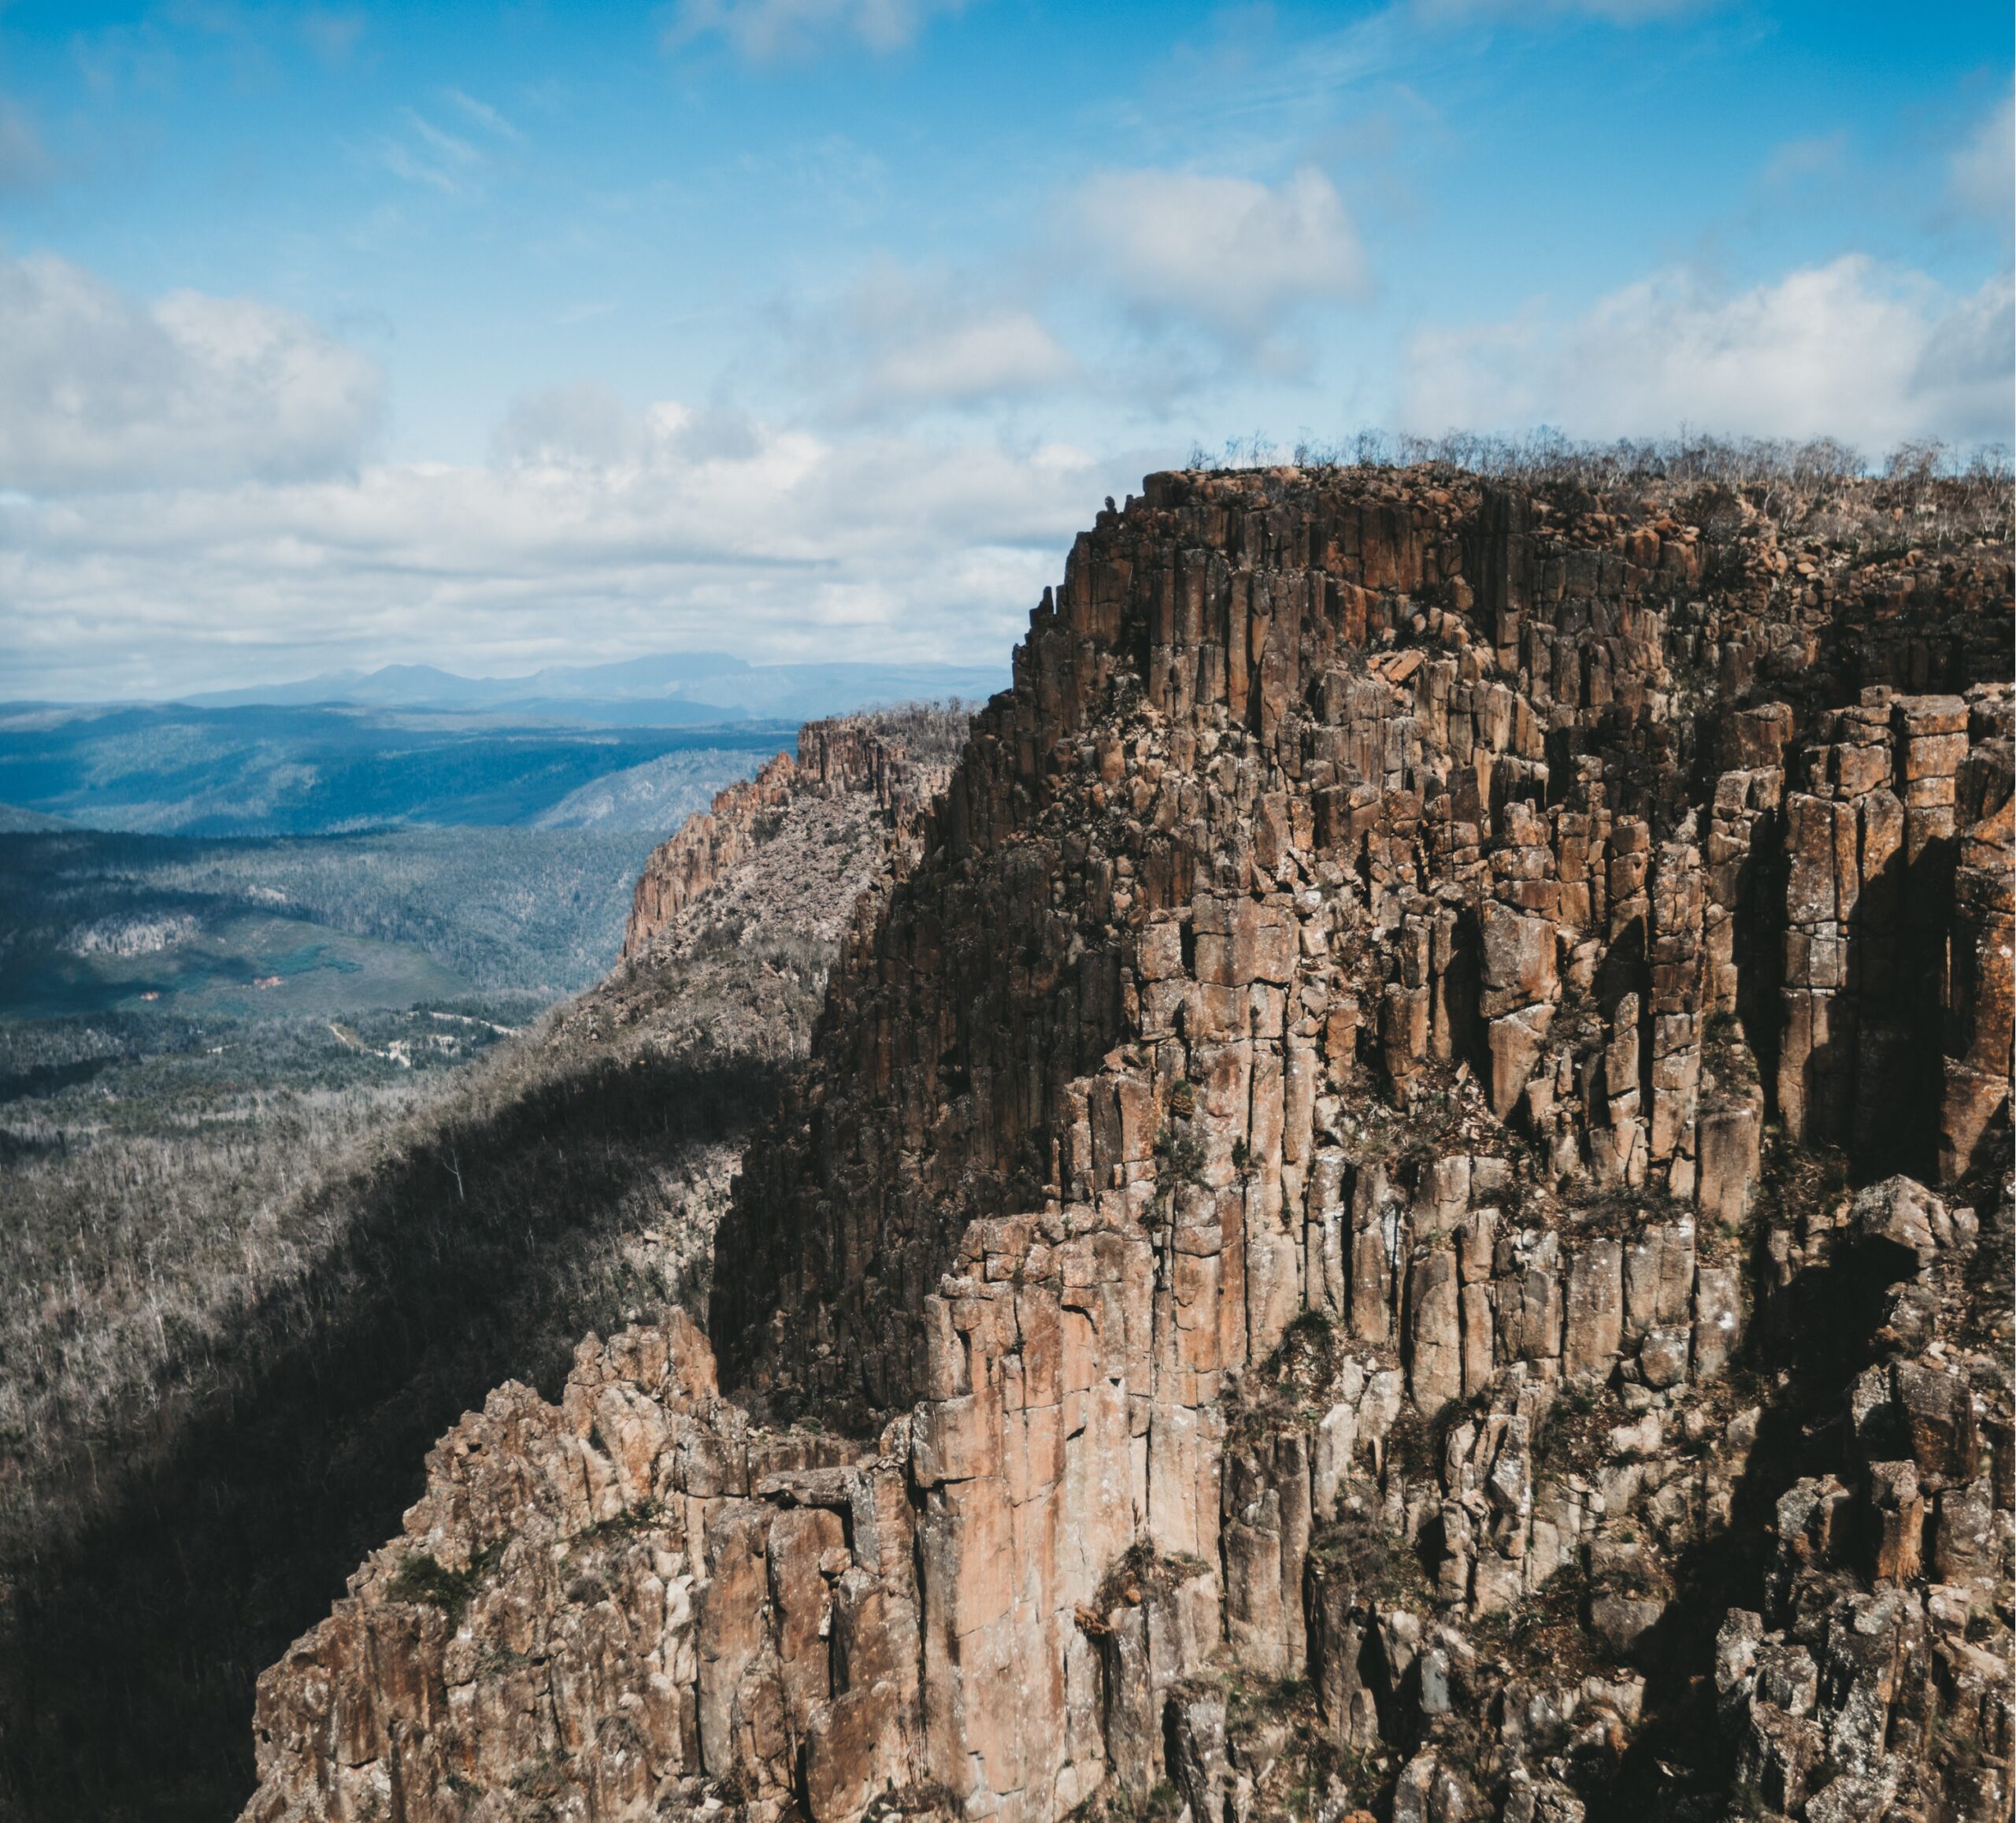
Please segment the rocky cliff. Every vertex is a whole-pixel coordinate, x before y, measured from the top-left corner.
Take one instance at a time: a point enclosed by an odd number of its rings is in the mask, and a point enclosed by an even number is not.
[[[506,1387],[435,1451],[427,1495],[329,1620],[261,1682],[259,1818],[800,1814],[830,1823],[907,1809],[1042,1823],[1078,1808],[1228,1823],[1266,1817],[1931,1818],[2005,1814],[2009,1783],[2011,613],[2007,505],[1870,483],[1813,502],[1753,489],[1498,486],[1451,470],[1161,476],[1083,537],[899,871],[849,930],[806,1071],[749,1151],[717,1243],[711,1347],[685,1317],[585,1346],[558,1406]]]
[[[717,795],[709,811],[691,817],[650,857],[635,889],[621,958],[628,962],[677,932],[684,910],[703,895],[716,891],[781,832],[787,807],[807,793],[859,817],[878,817],[895,844],[906,847],[914,841],[922,810],[942,787],[964,732],[964,718],[952,713],[913,708],[894,713],[807,722],[799,732],[796,756],[779,753],[750,780],[732,784]],[[762,876],[765,887],[817,900],[821,936],[836,936],[852,911],[853,899],[825,891],[831,871],[804,851],[767,854]],[[820,847],[839,847],[828,820],[821,823]],[[715,921],[728,913],[719,905],[711,910]]]
[[[794,790],[752,833],[750,851],[639,956],[447,1078],[397,1119],[299,1121],[283,1110],[249,1137],[232,1121],[191,1144],[215,1158],[215,1180],[124,1169],[128,1191],[85,1211],[77,1246],[142,1257],[159,1221],[204,1235],[199,1280],[165,1254],[154,1294],[121,1321],[161,1327],[161,1365],[118,1373],[106,1330],[46,1306],[74,1369],[48,1377],[11,1343],[4,1352],[11,1386],[63,1419],[10,1440],[0,1543],[0,1815],[12,1823],[201,1823],[236,1813],[257,1782],[248,1717],[258,1675],[328,1610],[332,1594],[423,1491],[425,1452],[461,1415],[506,1379],[560,1394],[579,1340],[681,1300],[704,1310],[713,1232],[744,1147],[807,1047],[838,943],[863,894],[884,890],[892,849],[908,850],[884,779],[862,768],[854,788]],[[807,743],[902,751],[902,768],[935,765],[965,737],[965,717],[906,711],[809,729]],[[75,1404],[79,1362],[100,1377],[90,1409]],[[224,1202],[211,1199],[235,1160],[245,1173]]]

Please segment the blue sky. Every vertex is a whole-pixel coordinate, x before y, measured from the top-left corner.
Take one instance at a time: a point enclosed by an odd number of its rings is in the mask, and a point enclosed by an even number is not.
[[[1876,455],[1904,437],[2010,440],[2011,20],[2007,5],[1776,6],[1754,0],[1406,0],[1389,6],[1040,6],[974,0],[687,0],[667,6],[52,6],[0,5],[0,695],[99,696],[260,681],[338,665],[423,660],[488,671],[706,645],[750,656],[1000,659],[1099,501],[1203,443],[1554,424],[1574,435],[1833,433]]]

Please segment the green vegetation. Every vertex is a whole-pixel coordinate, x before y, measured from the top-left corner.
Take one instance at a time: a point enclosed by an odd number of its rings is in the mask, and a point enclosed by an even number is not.
[[[1153,1596],[1166,1596],[1184,1581],[1206,1573],[1208,1567],[1199,1559],[1185,1554],[1163,1554],[1147,1540],[1136,1539],[1109,1567],[1088,1606],[1077,1610],[1077,1625],[1089,1638],[1101,1639],[1111,1634],[1107,1617],[1120,1606],[1136,1606]]]
[[[1176,1184],[1202,1183],[1206,1154],[1203,1142],[1186,1122],[1177,1121],[1165,1126],[1156,1139],[1154,1150],[1160,1181],[1166,1188],[1173,1189]]]
[[[1536,489],[1560,487],[1603,491],[1659,485],[1677,490],[1741,491],[1770,517],[1825,536],[1868,560],[1910,548],[1950,549],[1982,537],[2007,539],[2012,519],[2010,454],[2007,446],[1990,445],[1964,453],[1932,439],[1903,443],[1879,462],[1834,439],[1788,439],[1688,435],[1677,439],[1577,442],[1545,428],[1519,438],[1455,432],[1437,438],[1365,430],[1346,443],[1305,439],[1287,450],[1258,435],[1229,438],[1217,451],[1193,445],[1186,466],[1214,472],[1266,468],[1290,461],[1298,468],[1440,466],[1456,479],[1513,481]],[[1909,520],[1908,535],[1891,531]]]
[[[1345,1513],[1333,1523],[1318,1530],[1310,1540],[1310,1551],[1313,1562],[1341,1571],[1359,1593],[1381,1606],[1399,1604],[1425,1606],[1433,1599],[1433,1585],[1414,1547],[1373,1514]]]
[[[428,1552],[409,1554],[387,1588],[387,1599],[395,1602],[435,1606],[446,1613],[451,1629],[458,1625],[481,1582],[495,1569],[503,1554],[504,1544],[501,1540],[479,1552],[462,1570],[450,1570]]]
[[[64,1438],[98,1436],[188,1351],[212,1346],[217,1291],[227,1302],[296,1265],[314,1238],[291,1231],[280,1214],[291,1192],[317,1170],[367,1148],[375,1129],[429,1105],[447,1089],[454,1068],[498,1042],[497,1008],[470,1002],[455,1012],[437,1008],[359,1016],[340,1025],[313,1018],[211,1025],[172,1017],[0,1025],[0,1455],[16,1469],[0,1486],[0,1517],[30,1498],[34,1465]]]
[[[398,1531],[436,1438],[507,1379],[558,1395],[580,1339],[706,1300],[710,1234],[748,1127],[772,1106],[817,1013],[831,952],[796,901],[759,891],[710,932],[606,979],[647,853],[682,811],[658,828],[406,828],[372,833],[219,839],[38,829],[34,817],[0,813],[0,1815],[196,1823],[234,1815],[251,1789],[254,1680],[327,1612],[357,1564]],[[489,1562],[453,1569],[423,1551],[395,1567],[393,1594],[459,1616]],[[916,711],[891,718],[919,751],[949,746],[964,723]],[[751,732],[743,748],[693,762],[746,773],[784,740]],[[864,813],[825,816],[826,836],[880,852]],[[610,1523],[613,1531],[655,1522],[648,1504]]]

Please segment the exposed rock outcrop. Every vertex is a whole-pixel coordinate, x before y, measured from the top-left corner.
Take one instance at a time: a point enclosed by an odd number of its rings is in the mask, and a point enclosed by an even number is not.
[[[954,713],[913,709],[891,715],[862,715],[806,723],[799,732],[796,757],[781,752],[765,764],[754,779],[736,783],[717,795],[709,811],[693,816],[650,855],[636,887],[621,956],[627,962],[679,932],[680,913],[696,899],[723,885],[781,830],[784,811],[796,796],[810,793],[862,817],[879,814],[896,847],[907,850],[914,841],[921,812],[945,782],[964,719]],[[766,856],[765,884],[772,891],[814,891],[819,882],[802,883],[804,855]],[[843,922],[852,902],[843,899],[836,909]],[[831,847],[832,831],[822,828],[821,838]]]
[[[261,1791],[250,1817],[639,1817],[720,1807],[836,1823],[899,1808],[1044,1823],[1084,1804],[1230,1823],[1270,1813],[1427,1819],[1721,1815],[1731,1803],[1816,1817],[1995,1814],[2007,1787],[2010,1532],[2007,1167],[2010,1065],[2010,610],[2007,532],[1936,555],[1894,545],[1888,500],[1872,484],[1825,535],[1803,536],[1741,492],[1525,491],[1451,472],[1161,476],[1084,537],[913,847],[848,932],[807,1071],[746,1159],[717,1247],[712,1355],[684,1321],[587,1347],[559,1408],[506,1388],[435,1452],[428,1495],[330,1621],[261,1684]]]
[[[1936,1814],[1971,1818],[2007,1814],[2012,1798],[2009,1517],[2011,1472],[2007,1331],[1970,1337],[1967,1276],[1979,1243],[1974,1216],[1899,1176],[1861,1191],[1833,1235],[1815,1237],[1844,1292],[1881,1285],[1876,1307],[1888,1321],[1853,1338],[1856,1373],[1833,1414],[1844,1439],[1834,1468],[1796,1480],[1775,1502],[1775,1555],[1763,1578],[1762,1610],[1730,1609],[1716,1640],[1714,1681],[1737,1789],[1774,1810],[1821,1821]]]

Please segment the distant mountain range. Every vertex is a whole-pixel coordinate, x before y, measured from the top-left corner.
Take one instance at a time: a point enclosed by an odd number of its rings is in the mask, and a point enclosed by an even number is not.
[[[400,825],[525,826],[669,832],[718,789],[792,744],[800,722],[876,706],[956,697],[976,705],[1008,682],[1006,672],[918,663],[752,665],[721,653],[694,653],[544,670],[520,678],[469,678],[425,665],[332,673],[291,684],[201,694],[172,702],[91,705],[0,704],[0,832],[32,830],[58,819],[73,828],[206,836],[309,835]]]
[[[956,697],[977,703],[1010,684],[1006,667],[963,667],[934,664],[819,662],[754,665],[721,652],[658,654],[595,665],[548,667],[521,677],[467,677],[429,665],[395,665],[370,672],[335,671],[295,683],[195,694],[176,699],[198,708],[342,705],[373,708],[481,714],[580,724],[691,726],[751,720],[799,722],[874,706]]]
[[[195,836],[315,835],[410,825],[597,827],[669,830],[719,789],[795,743],[794,724],[750,719],[699,728],[515,722],[498,717],[325,705],[219,707],[161,706],[0,711],[0,828],[26,832],[52,817],[81,828]]]
[[[0,803],[0,835],[58,832],[74,826],[64,819],[21,809],[11,804]]]

